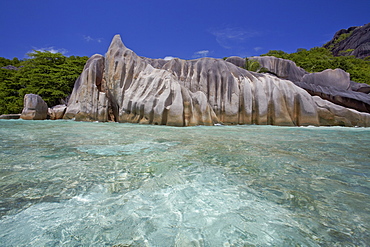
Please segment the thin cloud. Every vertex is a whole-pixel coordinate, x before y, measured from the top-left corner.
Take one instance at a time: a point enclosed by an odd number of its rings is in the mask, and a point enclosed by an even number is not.
[[[39,48],[33,47],[32,46],[33,50],[39,51],[43,51],[41,52],[47,51],[53,53],[60,53],[64,55],[69,52],[67,51],[69,50],[67,50],[63,48],[55,48],[54,46],[50,46],[50,47]],[[28,52],[30,53],[33,51]]]
[[[230,49],[242,43],[251,38],[253,38],[259,36],[260,34],[259,32],[252,30],[246,30],[242,28],[236,27],[226,27],[228,28],[211,29],[209,30],[211,34],[215,36],[217,41],[219,45],[227,49]]]
[[[84,35],[83,37],[85,41],[90,42],[96,42],[101,43],[103,40],[103,38],[94,38],[88,35]]]
[[[262,47],[254,47],[254,50],[257,52],[263,49]]]
[[[207,55],[211,52],[208,50],[200,50],[202,51],[198,51],[194,53],[192,57],[195,58],[199,58],[209,56]]]

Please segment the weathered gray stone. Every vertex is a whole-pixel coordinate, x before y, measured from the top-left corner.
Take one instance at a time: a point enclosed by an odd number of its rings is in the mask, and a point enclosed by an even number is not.
[[[48,109],[48,113],[50,117],[51,120],[63,119],[63,117],[67,108],[67,106],[65,105],[57,105],[50,108]]]
[[[289,80],[294,82],[296,81],[300,81],[304,75],[309,74],[305,70],[299,67],[292,61],[286,59],[278,58],[271,56],[254,56],[256,57],[251,57],[249,58],[259,62],[261,66],[267,69],[271,72],[278,76],[280,78]]]
[[[317,110],[318,112],[320,125],[325,126],[343,126],[352,127],[356,126],[365,127],[370,127],[370,114],[358,112],[358,111],[341,106],[328,101],[321,98],[317,96],[313,96],[313,99],[317,105]]]
[[[349,73],[346,72],[341,69],[328,69],[321,72],[313,73],[308,74],[304,75],[301,81],[311,84],[327,87],[332,87],[336,88],[340,90],[349,90],[350,88],[350,77]]]
[[[350,81],[350,87],[351,91],[360,92],[368,94],[370,93],[370,85],[368,84],[363,83],[359,83],[352,81]]]
[[[245,68],[245,66],[246,60],[243,58],[236,56],[230,56],[232,57],[228,57],[226,60],[226,61],[231,63],[239,67],[244,68]]]
[[[24,119],[25,120],[43,120],[47,118],[48,108],[48,107],[46,103],[39,95],[33,94],[26,94],[24,97],[24,107],[21,114],[20,118]]]
[[[104,56],[97,54],[91,57],[87,62],[81,75],[76,81],[70,98],[67,107],[67,109],[63,117],[65,119],[74,119],[78,121],[100,121],[104,122],[108,120],[107,98],[104,91],[103,72],[104,74]]]
[[[303,82],[295,82],[295,84],[303,88],[313,96],[319,96],[324,99],[336,104],[363,112],[370,113],[370,95],[365,93],[348,90],[344,90],[337,87],[326,86]]]

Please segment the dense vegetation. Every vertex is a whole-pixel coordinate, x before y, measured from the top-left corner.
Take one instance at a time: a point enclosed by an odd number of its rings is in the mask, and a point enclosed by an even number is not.
[[[25,94],[31,93],[40,95],[50,107],[62,103],[72,91],[74,83],[82,71],[84,65],[88,58],[75,56],[66,57],[60,53],[52,53],[48,51],[34,51],[28,54],[29,58],[24,60],[0,58],[0,114],[20,113],[23,107],[23,99]]]
[[[370,59],[359,59],[352,56],[333,56],[331,52],[327,49],[322,47],[316,47],[309,50],[303,49],[299,49],[294,53],[288,53],[278,50],[273,50],[261,56],[274,56],[279,58],[288,59],[293,61],[300,67],[304,69],[309,72],[320,72],[326,69],[331,69],[340,68],[349,73],[351,77],[351,80],[355,81],[359,83],[365,83],[370,84]]]

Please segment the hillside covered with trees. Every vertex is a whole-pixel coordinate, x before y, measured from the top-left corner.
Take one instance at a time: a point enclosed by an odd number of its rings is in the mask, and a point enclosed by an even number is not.
[[[67,57],[59,53],[52,53],[48,51],[34,51],[28,54],[28,59],[22,60],[15,58],[12,60],[0,57],[0,114],[21,113],[23,106],[23,99],[25,94],[37,94],[41,96],[50,107],[61,103],[65,103],[67,97],[72,91],[74,83],[82,71],[88,57],[83,57],[73,56]]]

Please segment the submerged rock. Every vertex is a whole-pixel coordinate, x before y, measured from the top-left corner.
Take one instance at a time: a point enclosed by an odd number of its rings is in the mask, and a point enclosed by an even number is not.
[[[21,115],[22,114],[2,114],[4,115],[0,115],[0,119],[19,119]]]
[[[26,94],[24,98],[24,107],[21,114],[20,118],[24,119],[25,120],[43,120],[47,118],[48,111],[48,107],[46,103],[39,95],[33,94]]]
[[[353,110],[343,115],[348,109],[337,110],[337,105],[320,102],[306,91],[291,81],[303,78],[307,73],[290,61],[268,57],[257,60],[284,79],[273,75],[250,72],[224,60],[211,58],[203,58],[195,60],[182,60],[177,58],[169,60],[143,58],[138,56],[132,51],[124,46],[119,35],[115,35],[105,56],[95,55],[89,59],[81,75],[75,84],[64,118],[86,121],[110,121],[178,126],[225,124],[248,124],[297,125],[325,125],[329,124],[355,126],[368,126],[370,115],[357,112]],[[342,119],[343,121],[336,120],[330,121],[324,116],[327,111]]]

